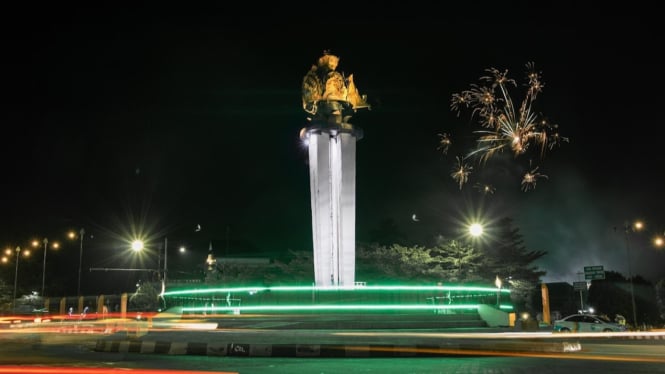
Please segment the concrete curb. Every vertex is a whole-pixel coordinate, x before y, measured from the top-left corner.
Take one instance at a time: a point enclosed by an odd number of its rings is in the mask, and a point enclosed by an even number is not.
[[[490,355],[511,352],[548,353],[559,353],[579,351],[581,347],[580,342],[499,342],[495,341],[437,345],[409,345],[355,344],[267,344],[255,343],[249,344],[226,342],[205,343],[200,342],[141,341],[137,340],[97,340],[94,350],[98,352],[135,353],[178,355],[253,357],[353,357],[357,358],[366,357],[426,357],[441,356]]]

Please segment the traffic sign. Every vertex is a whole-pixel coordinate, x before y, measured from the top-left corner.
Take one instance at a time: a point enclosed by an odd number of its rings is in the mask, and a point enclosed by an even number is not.
[[[605,279],[605,274],[603,266],[586,266],[584,267],[585,275],[585,280]]]
[[[589,273],[585,273],[585,279],[588,280],[592,280],[605,279],[605,272],[603,271],[598,271],[600,272]]]
[[[579,281],[581,282],[574,282],[573,284],[575,292],[576,291],[582,291],[587,290],[587,283],[585,282]]]

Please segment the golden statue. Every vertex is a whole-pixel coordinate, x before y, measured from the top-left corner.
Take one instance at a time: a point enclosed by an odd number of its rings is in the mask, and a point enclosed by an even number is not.
[[[371,108],[366,99],[366,95],[360,95],[353,79],[353,73],[347,78],[341,73],[336,70],[339,62],[339,58],[325,50],[323,55],[304,77],[302,87],[302,102],[304,110],[318,120],[324,120],[330,124],[344,125],[349,116],[349,112],[362,108]]]

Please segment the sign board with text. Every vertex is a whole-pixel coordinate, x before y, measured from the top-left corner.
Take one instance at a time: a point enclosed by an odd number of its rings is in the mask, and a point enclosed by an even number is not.
[[[580,282],[574,282],[573,284],[575,292],[576,291],[583,291],[587,290],[587,282],[583,281],[578,281]]]
[[[605,279],[605,274],[604,267],[602,266],[585,266],[584,268],[585,276],[585,280],[592,280]]]

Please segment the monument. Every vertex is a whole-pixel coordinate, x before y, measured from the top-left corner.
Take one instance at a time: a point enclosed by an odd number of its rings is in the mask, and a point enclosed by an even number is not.
[[[308,125],[300,131],[300,138],[308,143],[312,220],[314,272],[316,286],[353,286],[355,282],[355,221],[356,141],[362,139],[362,130],[355,127],[348,122],[353,114],[360,109],[370,109],[365,96],[359,94],[351,73],[348,77],[336,70],[340,58],[325,50],[323,54],[304,77],[302,85],[302,106],[307,115]]]

